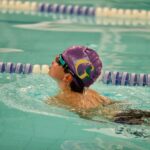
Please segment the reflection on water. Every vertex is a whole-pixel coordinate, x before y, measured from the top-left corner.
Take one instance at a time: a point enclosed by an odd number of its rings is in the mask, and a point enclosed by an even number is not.
[[[48,106],[45,102],[49,96],[55,95],[58,91],[57,84],[52,79],[45,75],[29,75],[25,76],[0,74],[0,98],[1,108],[0,113],[1,117],[0,126],[0,137],[2,141],[10,137],[14,136],[14,142],[18,143],[18,139],[21,139],[26,130],[29,138],[29,143],[33,146],[37,145],[40,141],[44,140],[43,145],[47,144],[48,149],[50,144],[49,143],[51,139],[60,139],[61,149],[80,149],[84,150],[109,149],[140,149],[145,150],[149,149],[150,130],[149,126],[142,125],[138,126],[121,125],[107,120],[102,117],[99,117],[99,122],[88,120],[81,118],[76,114],[65,109],[55,106]],[[75,32],[84,33],[88,33],[83,35],[84,40],[89,42],[88,45],[91,47],[96,49],[102,58],[104,69],[122,71],[141,73],[141,72],[145,73],[149,71],[149,61],[150,53],[148,50],[150,47],[149,38],[150,40],[149,28],[144,26],[129,27],[128,25],[118,25],[114,26],[108,24],[104,25],[97,21],[97,24],[89,21],[86,26],[86,21],[81,23],[78,21],[69,19],[69,21],[63,18],[58,21],[48,22],[41,22],[34,24],[20,24],[15,25],[17,33],[16,41],[20,40],[21,45],[28,53],[27,49],[32,49],[28,56],[24,52],[22,58],[15,54],[16,62],[18,57],[22,60],[27,61],[24,57],[29,56],[29,60],[34,63],[33,59],[40,55],[45,54],[43,59],[38,59],[38,63],[49,57],[47,50],[48,44],[45,48],[47,41],[52,47],[52,43],[56,42],[51,49],[52,50],[56,48],[57,42],[65,48],[64,41],[60,37],[65,37],[63,33],[68,34],[66,40],[71,35],[75,37],[72,40],[74,45],[75,41],[79,41],[80,36],[76,35]],[[95,83],[91,88],[108,97],[114,100],[125,102],[132,108],[147,110],[150,110],[150,103],[149,98],[150,88],[146,87],[112,86],[114,85],[107,86],[101,83]],[[24,40],[28,38],[26,31],[28,30],[33,33],[31,39],[36,39],[38,44],[33,44],[33,40],[26,48]],[[91,33],[98,34],[99,46],[96,41],[90,42],[90,38]],[[18,124],[22,122],[27,115],[28,117],[25,123],[27,123],[23,130]],[[12,58],[12,54],[8,55],[2,58],[8,57]],[[52,52],[51,58],[56,54]],[[58,129],[64,133],[59,134]],[[31,45],[36,45],[35,47],[31,48]],[[33,131],[29,132],[32,126]],[[56,38],[50,38],[50,36],[54,36]],[[28,43],[31,41],[29,37],[29,41],[25,41]],[[36,120],[33,116],[33,115],[37,116]],[[72,41],[66,41],[70,44]],[[4,116],[7,110],[7,116]],[[52,144],[56,145],[57,141]],[[20,31],[24,31],[22,35]],[[52,35],[51,31],[55,31]],[[42,46],[41,39],[44,44]],[[45,53],[42,49],[46,49]],[[45,140],[49,141],[46,144]],[[40,38],[38,40],[34,37]],[[17,113],[21,116],[18,117]],[[3,44],[6,41],[2,41]],[[20,114],[17,112],[23,112]],[[40,34],[41,36],[36,36]]]
[[[123,71],[139,73],[148,73],[150,60],[149,62],[150,52],[150,51],[147,50],[150,48],[150,44],[149,41],[150,37],[149,32],[150,32],[149,27],[136,26],[117,26],[105,25],[97,24],[99,23],[95,21],[91,22],[93,23],[87,22],[84,23],[78,20],[69,18],[60,18],[53,21],[46,22],[42,22],[30,24],[18,24],[14,25],[15,28],[19,28],[29,30],[37,30],[37,32],[41,31],[45,32],[46,31],[52,32],[50,31],[61,32],[68,32],[72,33],[76,32],[83,33],[85,32],[90,34],[91,33],[99,33],[100,37],[99,42],[99,46],[94,43],[88,45],[97,45],[93,47],[91,47],[96,49],[101,57],[103,61],[103,66],[105,70],[118,71]],[[81,20],[83,19],[82,17]]]
[[[94,140],[92,141],[84,140],[86,141],[75,141],[69,140],[64,142],[61,146],[62,149],[65,150],[77,150],[75,149],[82,150],[86,150],[90,149],[97,150],[121,150],[132,149],[136,149],[141,150],[139,149],[145,150],[147,149],[143,147],[141,143],[137,145],[138,144],[129,141],[129,139],[127,140],[124,139],[124,142],[122,142],[119,140],[115,141],[117,140],[111,139],[112,140],[106,139],[106,141],[104,141],[100,138],[94,138]]]
[[[58,87],[56,83],[50,78],[46,75],[28,75],[23,78],[19,78],[11,82],[7,82],[0,87],[0,101],[8,107],[20,110],[26,114],[30,115],[35,114],[39,115],[39,121],[41,117],[48,116],[47,121],[51,118],[55,120],[59,119],[59,122],[63,121],[63,123],[68,124],[68,120],[70,129],[66,130],[60,123],[60,127],[63,132],[63,130],[68,131],[63,135],[67,138],[62,139],[61,144],[61,149],[79,149],[92,150],[101,149],[127,149],[141,149],[142,143],[146,144],[142,148],[146,150],[150,136],[150,130],[148,126],[136,126],[122,125],[111,122],[107,120],[102,117],[99,117],[99,122],[88,120],[81,118],[75,113],[71,112],[66,109],[55,106],[50,106],[46,105],[45,100],[50,96],[55,95],[58,91]],[[102,94],[116,100],[127,101],[134,107],[142,109],[150,109],[149,100],[149,94],[150,90],[149,88],[135,87],[108,86],[101,83],[96,83],[91,87],[96,90]],[[38,118],[33,128],[37,128],[43,122],[38,122]],[[46,135],[46,132],[44,136],[49,136],[53,139],[53,135]],[[17,131],[21,133],[19,129],[15,131],[15,136]],[[44,129],[47,130],[55,130],[54,126],[53,129]],[[77,133],[79,141],[75,137]],[[129,137],[132,141],[128,142]],[[89,141],[85,139],[88,137]],[[141,139],[144,141],[140,143]],[[86,138],[83,138],[85,134]],[[55,126],[57,126],[57,121]],[[10,130],[8,126],[6,127]],[[55,122],[52,123],[55,124]]]

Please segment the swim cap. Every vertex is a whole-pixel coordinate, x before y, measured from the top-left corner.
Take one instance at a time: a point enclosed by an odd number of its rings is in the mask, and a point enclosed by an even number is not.
[[[65,50],[62,54],[62,56],[64,60],[67,64],[69,68],[82,82],[85,87],[89,87],[91,84],[95,82],[95,81],[101,73],[102,65],[102,63],[100,59],[98,54],[93,50],[90,48],[83,46],[72,46]]]

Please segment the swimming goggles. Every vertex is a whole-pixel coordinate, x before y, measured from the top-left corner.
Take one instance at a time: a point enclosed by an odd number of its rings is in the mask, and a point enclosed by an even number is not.
[[[65,70],[68,66],[66,62],[65,62],[62,56],[62,54],[60,54],[60,55],[55,58],[57,59],[55,59],[57,63],[63,67]]]
[[[63,58],[62,54],[60,54],[60,55],[56,57],[55,61],[60,65],[67,71],[72,75],[75,80],[74,80],[77,85],[80,86],[80,84],[83,84],[81,79],[70,69],[68,65]]]

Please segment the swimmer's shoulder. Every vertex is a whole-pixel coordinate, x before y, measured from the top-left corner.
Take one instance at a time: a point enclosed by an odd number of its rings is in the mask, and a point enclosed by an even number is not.
[[[93,98],[99,101],[101,103],[99,104],[108,105],[106,104],[111,104],[114,102],[112,100],[107,97],[106,97],[102,95],[96,91],[92,89],[88,89],[88,93],[89,97]]]

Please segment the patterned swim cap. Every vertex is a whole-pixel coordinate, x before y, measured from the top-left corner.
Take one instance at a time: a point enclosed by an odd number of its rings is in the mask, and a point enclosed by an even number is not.
[[[89,87],[92,83],[94,83],[97,78],[98,78],[101,73],[102,65],[102,61],[100,59],[98,54],[93,49],[83,46],[72,46],[65,50],[62,54],[62,56],[64,60],[67,64],[69,68],[82,82],[85,87]]]

